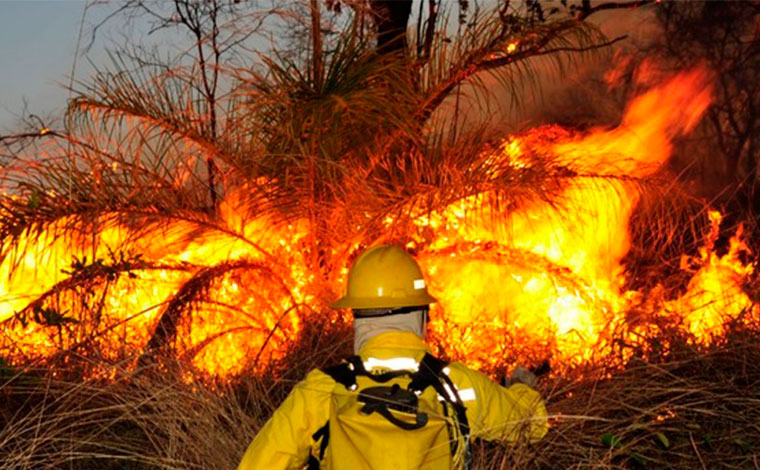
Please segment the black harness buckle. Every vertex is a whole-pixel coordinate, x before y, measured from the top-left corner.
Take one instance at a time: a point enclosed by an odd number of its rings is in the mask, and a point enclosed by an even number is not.
[[[406,430],[413,430],[422,428],[428,423],[428,415],[423,412],[419,412],[417,408],[418,404],[418,397],[412,392],[402,388],[397,384],[390,386],[384,386],[370,387],[363,390],[359,393],[358,401],[365,404],[360,410],[360,413],[366,415],[376,412],[395,425]],[[389,410],[392,410],[415,415],[415,422],[411,423],[400,419],[393,415]]]

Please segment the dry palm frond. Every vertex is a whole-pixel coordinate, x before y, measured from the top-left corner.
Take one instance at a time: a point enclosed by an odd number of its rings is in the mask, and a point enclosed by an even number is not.
[[[383,241],[404,242],[419,234],[418,217],[446,211],[451,205],[475,201],[469,215],[491,218],[496,225],[536,200],[561,210],[563,193],[569,182],[583,175],[585,184],[639,184],[622,174],[595,174],[582,166],[538,148],[527,149],[520,164],[497,154],[504,137],[487,124],[460,128],[432,115],[467,82],[476,83],[483,72],[494,73],[510,87],[531,74],[530,58],[550,54],[558,67],[564,63],[558,52],[591,50],[604,44],[597,31],[577,21],[535,22],[492,14],[476,18],[448,43],[444,19],[427,60],[421,63],[380,55],[354,34],[351,23],[337,41],[327,41],[320,68],[274,52],[257,70],[222,69],[230,93],[209,104],[192,78],[193,67],[166,68],[114,54],[112,71],[105,70],[72,101],[64,130],[45,135],[46,143],[26,149],[18,165],[5,169],[2,180],[13,196],[0,198],[0,234],[5,252],[21,259],[27,247],[62,239],[97,252],[105,243],[101,235],[112,228],[125,234],[108,249],[158,253],[158,257],[199,240],[244,245],[247,256],[275,265],[281,252],[271,232],[292,224],[305,234],[291,246],[304,254],[299,261],[323,283],[313,288],[326,298],[341,274],[340,268],[360,247]],[[176,290],[162,316],[169,324],[158,328],[157,344],[175,338],[178,318],[210,298],[204,286],[217,278],[212,273],[226,270],[224,263],[204,269],[187,268],[197,276]],[[226,262],[253,271],[257,268],[238,256]],[[208,160],[213,160],[220,179],[212,180]],[[148,245],[160,234],[162,251]],[[211,105],[220,119],[210,124]]]
[[[510,90],[513,103],[521,103],[524,92],[520,84],[527,80],[537,80],[534,58],[547,56],[554,67],[559,71],[583,57],[583,53],[591,52],[610,45],[598,30],[585,23],[574,21],[539,22],[521,18],[517,15],[501,16],[493,12],[483,12],[472,20],[459,35],[451,35],[447,31],[447,16],[440,15],[442,25],[438,28],[439,40],[435,41],[430,58],[420,69],[420,87],[423,100],[417,116],[422,120],[427,120],[445,100],[465,82],[473,82],[475,90],[487,94],[486,87],[481,80],[484,73],[491,74],[506,90]]]
[[[98,72],[92,82],[81,84],[82,89],[70,104],[68,111],[70,127],[76,127],[80,118],[89,119],[87,112],[98,111],[105,117],[121,120],[125,126],[132,127],[139,123],[147,123],[184,139],[190,140],[199,146],[212,152],[216,151],[216,144],[211,141],[213,135],[207,120],[209,110],[198,89],[193,86],[192,69],[179,66],[165,70],[161,67],[138,64],[129,58],[119,53],[111,53],[110,57],[114,71],[106,68]],[[103,121],[104,131],[108,132],[114,125],[107,121]]]
[[[277,55],[265,61],[267,74],[224,70],[229,76],[231,93],[213,105],[227,108],[227,116],[218,120],[219,129],[209,129],[207,104],[193,84],[192,69],[150,66],[151,61],[131,62],[126,55],[113,54],[114,72],[104,71],[70,105],[67,130],[57,137],[58,149],[48,158],[36,161],[36,168],[5,177],[18,198],[6,200],[3,218],[7,241],[33,226],[38,234],[59,219],[73,215],[71,229],[83,220],[97,220],[104,213],[115,214],[121,221],[143,213],[171,219],[175,214],[202,214],[209,211],[208,193],[226,195],[235,188],[246,188],[239,205],[257,213],[270,212],[286,220],[304,217],[313,223],[317,240],[325,227],[319,220],[356,209],[345,188],[356,188],[356,175],[366,175],[369,188],[354,194],[369,194],[361,218],[381,219],[388,214],[408,209],[426,200],[428,211],[475,193],[512,194],[510,203],[520,199],[519,193],[541,193],[544,188],[556,187],[557,169],[534,164],[529,174],[505,167],[497,171],[479,164],[476,157],[495,139],[484,128],[467,135],[425,125],[426,117],[462,82],[479,70],[492,69],[505,78],[524,58],[591,44],[598,36],[582,23],[507,23],[496,15],[476,19],[450,47],[444,40],[431,52],[430,60],[418,70],[403,61],[379,56],[348,31],[327,52],[322,70],[310,69]],[[209,187],[208,159],[214,159],[224,181]],[[509,41],[521,42],[515,54],[501,55]]]
[[[214,283],[218,282],[220,278],[236,271],[254,272],[260,275],[255,278],[260,284],[259,289],[265,289],[263,283],[273,284],[290,299],[292,307],[286,310],[282,315],[286,314],[298,305],[281,274],[276,272],[271,266],[243,259],[224,263],[199,270],[177,290],[160,316],[156,326],[147,344],[145,353],[141,359],[142,362],[151,359],[156,350],[160,350],[172,345],[176,338],[179,325],[184,316],[192,313],[187,311],[202,305]],[[272,315],[280,315],[280,308],[268,305]],[[192,351],[197,352],[203,346],[194,346]],[[263,319],[264,315],[260,315],[258,323],[264,323]],[[187,358],[191,359],[194,353],[188,353]],[[227,330],[219,334],[227,334]]]
[[[328,56],[323,75],[317,82],[311,75],[303,73],[299,65],[282,58],[268,59],[269,75],[245,82],[241,90],[247,102],[246,113],[241,116],[245,125],[255,132],[267,153],[263,165],[270,176],[279,179],[286,170],[290,178],[297,178],[299,171],[312,167],[316,180],[334,180],[341,177],[340,161],[357,159],[365,161],[381,150],[385,139],[397,132],[403,132],[411,123],[410,115],[416,99],[409,85],[405,64],[396,61],[379,58],[363,43],[350,41],[342,44]]]

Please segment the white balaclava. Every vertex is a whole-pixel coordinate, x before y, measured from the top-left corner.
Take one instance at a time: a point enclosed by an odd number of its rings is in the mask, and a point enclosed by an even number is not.
[[[425,338],[425,329],[426,323],[425,310],[419,310],[408,313],[364,318],[360,317],[355,317],[353,322],[354,332],[354,353],[357,354],[368,340],[373,337],[382,333],[393,331],[406,331],[411,332],[423,339]]]

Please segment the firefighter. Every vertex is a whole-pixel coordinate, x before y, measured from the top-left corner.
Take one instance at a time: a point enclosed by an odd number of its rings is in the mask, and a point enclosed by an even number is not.
[[[311,371],[293,390],[260,431],[243,456],[238,470],[333,469],[351,470],[396,469],[444,470],[466,468],[469,464],[469,444],[471,437],[507,442],[540,440],[547,432],[546,409],[539,393],[535,391],[536,377],[522,366],[512,373],[509,388],[501,387],[482,374],[456,362],[448,363],[432,356],[424,341],[430,304],[437,301],[428,292],[422,273],[414,259],[402,248],[386,245],[369,249],[356,260],[349,271],[346,294],[331,307],[352,309],[354,317],[354,357],[333,367]]]

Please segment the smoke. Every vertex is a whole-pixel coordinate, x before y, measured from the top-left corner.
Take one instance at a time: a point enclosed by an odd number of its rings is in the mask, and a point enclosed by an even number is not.
[[[617,90],[607,85],[604,74],[616,65],[616,58],[646,47],[658,34],[659,28],[654,19],[654,11],[650,8],[643,8],[602,11],[591,16],[588,21],[600,30],[603,35],[610,40],[619,39],[612,46],[593,51],[578,53],[565,53],[559,58],[563,65],[558,66],[554,58],[536,57],[514,66],[514,81],[508,88],[491,73],[482,73],[474,80],[462,86],[441,108],[438,118],[449,119],[456,117],[460,129],[484,127],[492,129],[495,135],[518,132],[544,124],[557,124],[578,128],[616,125],[621,119],[625,104],[632,98],[625,90]]]

